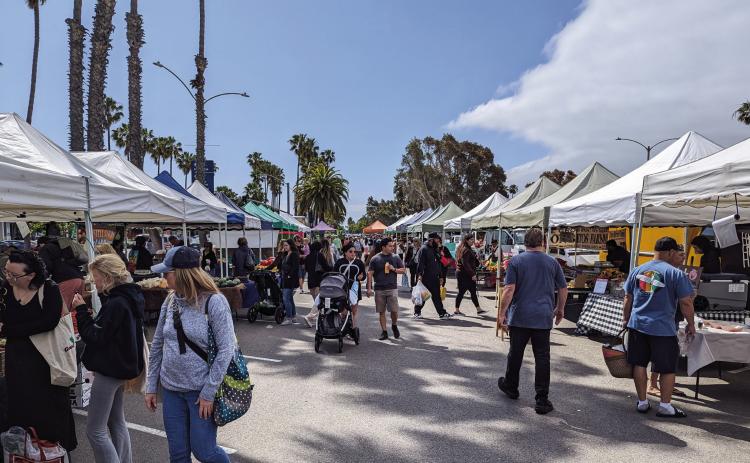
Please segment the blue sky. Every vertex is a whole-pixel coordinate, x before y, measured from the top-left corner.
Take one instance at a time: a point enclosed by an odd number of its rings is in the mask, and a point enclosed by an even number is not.
[[[238,191],[249,181],[249,171],[244,155],[255,150],[284,168],[293,183],[297,164],[286,140],[294,133],[303,132],[315,137],[322,149],[331,148],[337,153],[337,166],[350,181],[349,215],[359,218],[368,196],[391,198],[392,179],[406,144],[413,137],[440,136],[458,115],[498,95],[498,87],[517,81],[525,72],[549,60],[544,45],[581,12],[579,0],[533,1],[343,1],[291,1],[267,2],[228,0],[207,3],[207,95],[228,91],[248,91],[250,99],[227,97],[209,103],[207,141],[208,155],[221,166],[217,181]],[[187,80],[194,74],[193,56],[197,49],[197,1],[141,1],[147,42],[141,52],[144,63],[143,98],[144,125],[161,135],[172,135],[185,145],[195,144],[193,101],[171,76],[150,64],[159,59]],[[33,124],[62,146],[67,146],[67,32],[64,20],[71,14],[72,1],[51,0],[42,9],[40,62]],[[5,1],[0,10],[0,111],[26,113],[33,38],[33,14],[22,1]],[[459,137],[473,140],[491,147],[499,164],[508,169],[547,154],[545,147],[507,132],[464,126],[450,131]],[[129,2],[119,1],[106,92],[127,107],[126,49],[124,19]],[[84,0],[84,20],[90,31],[94,0]],[[148,161],[145,171],[155,175],[155,166]]]

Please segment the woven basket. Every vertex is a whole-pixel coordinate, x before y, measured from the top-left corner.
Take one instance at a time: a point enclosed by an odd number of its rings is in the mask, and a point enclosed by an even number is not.
[[[633,378],[633,366],[627,362],[627,349],[624,340],[624,335],[627,330],[623,330],[618,336],[623,340],[622,346],[624,347],[624,351],[613,348],[616,347],[609,344],[602,345],[602,352],[606,366],[613,377],[620,378]]]

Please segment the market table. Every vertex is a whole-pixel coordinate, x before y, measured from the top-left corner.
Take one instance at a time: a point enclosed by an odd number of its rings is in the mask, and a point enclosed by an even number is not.
[[[591,293],[587,298],[582,309],[575,333],[581,335],[587,335],[592,329],[608,335],[617,336],[622,329],[624,299],[604,294],[597,294]],[[740,323],[744,323],[745,319],[750,316],[750,311],[739,310],[735,311],[729,310],[713,311],[695,312],[696,317],[706,320],[716,320]]]
[[[477,287],[481,289],[488,289],[495,288],[496,284],[497,275],[496,271],[482,270],[478,270],[476,273],[476,279]]]
[[[698,398],[700,374],[701,369],[715,362],[750,363],[750,330],[739,332],[731,332],[711,328],[699,329],[687,346],[686,352],[687,358],[687,371],[690,376],[697,373],[695,397]],[[681,328],[679,335],[681,340],[684,339],[684,332]]]

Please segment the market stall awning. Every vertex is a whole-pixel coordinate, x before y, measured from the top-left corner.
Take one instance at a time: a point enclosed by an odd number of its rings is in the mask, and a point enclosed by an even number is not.
[[[445,206],[440,209],[425,220],[408,228],[410,232],[424,233],[435,232],[442,232],[444,222],[462,215],[466,212],[451,201]]]
[[[665,171],[688,164],[715,153],[723,148],[695,132],[691,130],[639,167],[610,184],[584,196],[551,207],[549,224],[553,226],[565,225],[596,226],[627,225],[635,223],[638,204],[638,196],[642,191],[644,178],[649,175]]]
[[[273,228],[271,221],[264,220],[260,217],[256,215],[251,214],[241,208],[230,199],[223,193],[218,191],[214,194],[220,201],[232,209],[255,218],[259,220],[260,224],[260,228],[263,230],[269,230]]]
[[[224,207],[211,205],[201,200],[190,193],[176,180],[166,171],[163,171],[153,179],[175,192],[183,198],[186,205],[186,223],[202,223],[206,224],[223,223],[227,222],[226,210]],[[192,209],[187,208],[188,200],[198,206]]]
[[[387,226],[377,219],[376,221],[371,224],[363,229],[363,232],[367,234],[384,233],[387,228]]]
[[[280,216],[256,203],[250,202],[243,207],[244,210],[251,214],[271,223],[273,228],[283,230],[291,230],[296,231],[297,228],[283,220]]]
[[[227,223],[237,225],[241,225],[248,229],[260,229],[261,225],[260,220],[255,217],[245,213],[237,211],[224,203],[208,190],[201,182],[194,181],[187,190],[191,195],[208,204],[214,207],[222,208],[226,211]]]
[[[275,217],[282,221],[284,225],[284,229],[290,231],[298,231],[298,227],[294,224],[288,221],[277,212],[267,206],[262,204],[256,205],[265,212],[271,216]]]
[[[298,230],[304,232],[308,232],[312,229],[301,222],[296,218],[292,215],[288,213],[283,211],[279,211],[278,214],[287,222],[297,227]]]
[[[389,233],[393,233],[397,231],[397,227],[401,225],[413,217],[422,212],[418,212],[416,213],[410,214],[402,217],[392,224],[386,228],[386,232]]]
[[[560,186],[556,183],[545,177],[541,177],[528,187],[506,202],[498,206],[488,210],[484,213],[472,219],[472,229],[489,228],[500,228],[500,217],[502,213],[519,209],[535,203],[545,198],[559,190]]]
[[[644,208],[644,226],[667,225],[708,225],[716,218],[722,218],[736,213],[739,207],[740,222],[750,222],[750,138],[712,155],[677,168],[645,177],[642,198],[642,204]]]
[[[551,207],[566,201],[577,198],[597,190],[616,181],[619,177],[597,162],[595,162],[585,169],[574,179],[550,195],[526,207],[512,211],[501,213],[500,219],[501,227],[505,228],[541,226],[547,228]]]
[[[459,231],[463,229],[470,229],[472,219],[482,214],[491,209],[498,207],[508,201],[508,199],[497,191],[490,196],[475,207],[461,216],[448,220],[444,221],[444,229],[447,231]]]
[[[0,114],[0,220],[11,221],[74,221],[83,220],[87,204],[86,178],[89,184],[89,196],[91,204],[92,220],[100,222],[172,222],[183,215],[181,205],[174,205],[165,196],[154,192],[142,185],[125,182],[120,176],[100,172],[56,144],[14,113]]]
[[[328,231],[335,231],[335,228],[334,228],[330,226],[325,222],[321,220],[318,223],[312,230],[313,231],[323,232]]]

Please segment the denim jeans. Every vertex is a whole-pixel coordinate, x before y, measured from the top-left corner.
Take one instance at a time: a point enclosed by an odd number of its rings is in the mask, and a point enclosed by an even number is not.
[[[283,288],[282,293],[282,298],[286,313],[286,318],[292,319],[296,317],[296,307],[294,303],[294,293],[295,289],[291,288]]]
[[[191,463],[191,452],[201,463],[229,463],[230,461],[224,450],[216,444],[217,428],[212,418],[202,419],[199,415],[199,407],[197,403],[200,391],[178,392],[163,389],[163,415],[164,425],[167,437],[171,463]]]

